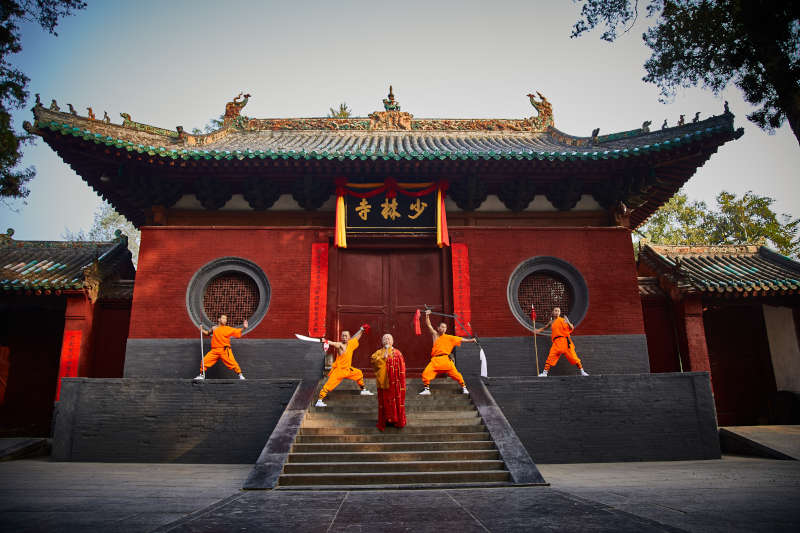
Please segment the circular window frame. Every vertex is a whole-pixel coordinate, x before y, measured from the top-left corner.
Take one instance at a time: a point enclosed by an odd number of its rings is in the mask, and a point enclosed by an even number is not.
[[[542,273],[551,273],[563,278],[573,295],[573,307],[569,313],[570,321],[577,326],[585,317],[589,306],[589,296],[588,287],[583,277],[575,267],[566,261],[555,257],[547,256],[537,256],[528,259],[519,264],[512,273],[509,279],[507,287],[507,299],[510,310],[517,321],[528,330],[532,332],[534,328],[529,315],[522,310],[518,297],[519,287],[523,280],[531,274]],[[552,310],[544,310],[546,314]],[[536,312],[541,313],[542,309]]]
[[[269,308],[271,297],[271,288],[268,278],[261,268],[251,261],[237,257],[222,257],[208,263],[199,269],[193,276],[188,285],[186,295],[186,307],[190,318],[196,327],[206,326],[216,324],[216,319],[207,316],[203,301],[206,290],[210,282],[219,276],[228,273],[244,274],[253,280],[258,288],[259,296],[259,303],[253,315],[248,318],[248,327],[242,332],[248,332],[254,329],[265,316]]]

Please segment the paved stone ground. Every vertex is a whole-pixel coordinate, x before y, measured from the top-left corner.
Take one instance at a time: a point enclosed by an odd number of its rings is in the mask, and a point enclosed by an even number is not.
[[[404,491],[333,491],[311,492],[238,490],[252,465],[56,463],[41,458],[0,463],[0,532],[112,532],[326,531],[411,531],[418,533],[446,529],[460,533],[522,531],[799,531],[800,527],[800,462],[727,456],[717,461],[538,465],[550,487]]]

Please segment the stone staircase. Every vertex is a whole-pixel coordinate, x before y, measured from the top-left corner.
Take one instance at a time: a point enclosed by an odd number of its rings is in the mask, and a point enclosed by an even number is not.
[[[459,386],[451,380],[440,378],[431,383],[432,396],[418,396],[423,387],[419,378],[407,380],[406,410],[407,426],[401,429],[389,427],[382,433],[375,427],[377,418],[377,401],[375,396],[359,396],[356,385],[346,381],[328,396],[326,408],[309,407],[279,479],[277,489],[411,488],[512,485],[511,476],[469,396],[462,394]],[[375,381],[367,379],[367,387],[375,393]]]

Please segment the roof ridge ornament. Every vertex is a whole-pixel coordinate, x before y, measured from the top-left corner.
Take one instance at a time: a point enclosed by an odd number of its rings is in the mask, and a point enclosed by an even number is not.
[[[550,127],[554,126],[552,106],[542,93],[536,91],[536,94],[529,94],[528,95],[530,102],[537,111],[537,116],[531,117],[529,120],[534,130],[543,131]],[[536,95],[541,99],[538,102],[536,99]]]
[[[375,111],[369,115],[370,121],[369,130],[412,130],[412,121],[413,115],[409,113],[400,111],[400,106],[394,95],[392,86],[390,84],[388,96],[382,100],[385,111]]]
[[[232,101],[226,103],[224,116],[223,117],[223,128],[231,127],[232,126],[243,130],[249,118],[241,115],[241,111],[247,104],[251,95],[240,92]]]

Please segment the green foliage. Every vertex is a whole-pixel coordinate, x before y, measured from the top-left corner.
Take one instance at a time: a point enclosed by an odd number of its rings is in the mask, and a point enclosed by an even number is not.
[[[345,102],[341,102],[337,111],[335,108],[329,108],[329,113],[327,116],[330,118],[334,118],[343,119],[348,118],[352,116],[352,110],[348,108],[347,104]]]
[[[786,120],[800,143],[800,2],[760,0],[648,0],[645,8],[646,16],[654,21],[643,35],[644,42],[653,52],[644,65],[647,74],[642,80],[659,86],[662,102],[673,98],[678,88],[701,86],[719,94],[730,82],[741,89],[747,102],[759,107],[747,118],[770,133]],[[611,42],[617,38],[617,28],[627,26],[627,32],[639,17],[639,0],[574,0],[582,4],[580,20],[573,26],[572,37],[577,37],[599,26],[606,27],[601,39]]]
[[[192,134],[196,135],[207,134],[219,130],[224,124],[224,114],[221,114],[217,119],[213,118],[205,125],[203,129],[197,128],[192,128]]]
[[[53,35],[57,35],[55,29],[60,18],[69,15],[74,11],[83,9],[87,6],[82,0],[0,0],[0,199],[25,198],[30,194],[26,184],[35,176],[35,168],[16,169],[22,157],[21,146],[31,141],[31,136],[14,131],[11,122],[11,112],[24,106],[29,95],[27,88],[29,78],[21,71],[13,67],[9,62],[9,56],[21,52],[20,29],[18,25],[20,21],[33,21]]]
[[[94,213],[94,219],[92,227],[87,232],[82,229],[77,232],[72,232],[67,228],[62,235],[63,239],[71,241],[112,241],[115,237],[115,231],[119,230],[128,237],[128,247],[131,252],[134,266],[137,266],[141,233],[133,224],[120,214],[107,202],[103,202]]]
[[[800,219],[793,220],[787,215],[777,215],[770,206],[775,202],[772,198],[759,196],[750,191],[739,197],[732,193],[723,191],[716,196],[717,210],[709,210],[705,202],[689,201],[685,194],[679,193],[663,206],[636,232],[639,237],[655,244],[713,245],[728,244],[750,244],[765,245],[785,255],[797,258],[800,254]]]

